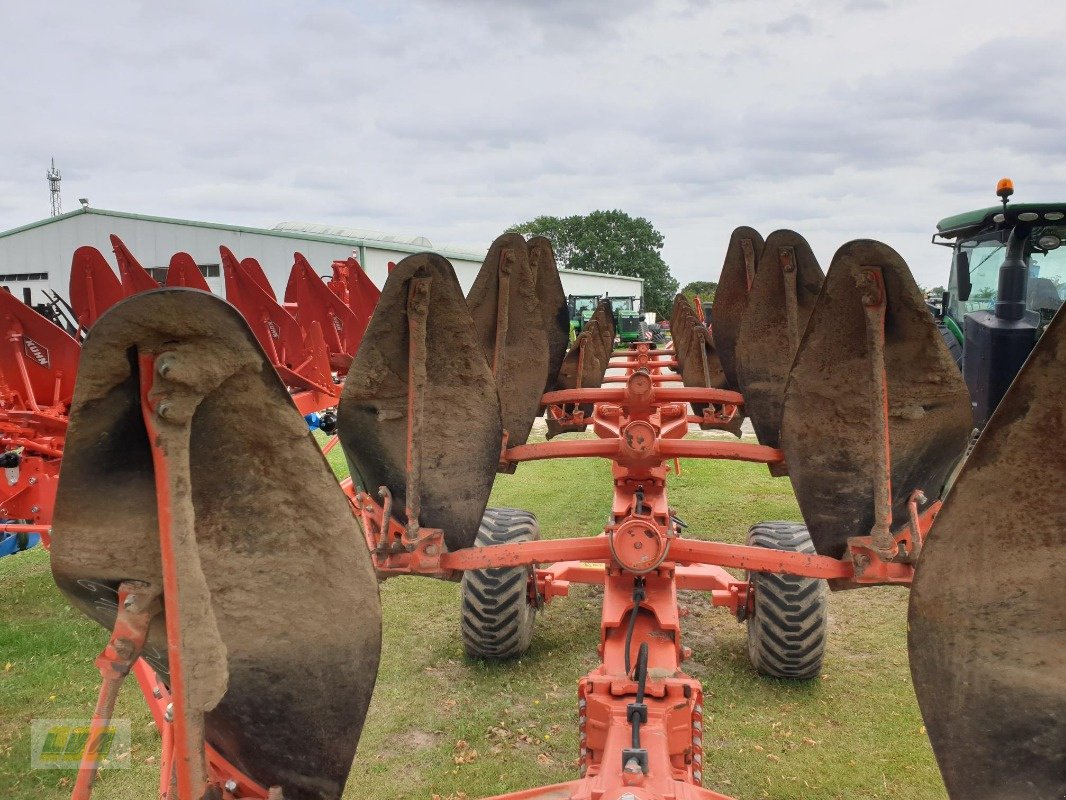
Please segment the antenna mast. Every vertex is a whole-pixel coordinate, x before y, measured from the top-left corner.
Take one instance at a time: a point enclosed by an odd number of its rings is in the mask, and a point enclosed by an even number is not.
[[[53,157],[51,161],[51,166],[46,175],[49,185],[51,200],[51,216],[55,217],[62,214],[62,210],[60,188],[61,172],[56,168]]]

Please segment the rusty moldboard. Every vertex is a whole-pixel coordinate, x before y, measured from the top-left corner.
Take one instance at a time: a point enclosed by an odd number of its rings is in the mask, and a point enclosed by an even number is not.
[[[905,262],[893,249],[879,242],[860,240],[845,244],[835,255],[785,386],[781,441],[796,496],[816,548],[821,555],[842,557],[850,537],[869,535],[875,523],[878,459],[884,457],[876,425],[881,425],[883,398],[873,376],[877,354],[871,351],[862,276],[873,267],[881,271],[885,293],[883,357],[888,403],[888,440],[891,456],[891,528],[896,529],[909,521],[907,503],[914,489],[923,489],[929,503],[938,499],[947,476],[965,449],[972,426],[969,395]]]
[[[992,800],[1066,797],[1066,626],[1066,581],[1066,422],[1061,391],[1066,382],[1066,316],[1059,310],[981,434],[928,534],[913,580],[908,621],[911,673],[929,737],[951,800]]]
[[[496,384],[453,269],[448,260],[433,254],[417,254],[404,259],[391,272],[347,378],[338,413],[338,430],[355,483],[376,499],[381,486],[387,486],[394,500],[394,513],[404,526],[409,522],[403,510],[412,506],[407,496],[410,367],[408,301],[411,281],[429,281],[428,315],[426,321],[425,394],[421,401],[424,419],[422,432],[410,457],[425,465],[420,482],[420,526],[443,529],[449,550],[472,546],[493,484],[501,450],[503,429]]]
[[[563,288],[550,240],[542,236],[533,236],[527,242],[530,268],[535,281],[537,294],[546,332],[549,355],[548,377],[545,392],[554,389],[560,367],[569,345],[570,325],[566,293]]]
[[[540,399],[549,380],[550,358],[547,329],[538,298],[537,285],[531,270],[527,244],[521,234],[509,233],[499,237],[493,242],[467,297],[470,315],[496,382],[504,429],[507,433],[509,446],[521,445],[527,441],[533,422],[540,410]]]
[[[350,507],[294,404],[242,317],[222,299],[196,290],[167,288],[143,293],[118,303],[96,323],[85,343],[72,405],[54,521],[52,568],[57,585],[74,606],[107,628],[113,627],[119,583],[133,579],[157,588],[163,585],[160,519],[170,518],[179,595],[168,599],[180,612],[179,642],[188,717],[194,736],[201,716],[206,741],[242,771],[265,785],[280,785],[293,800],[339,799],[348,775],[375,680],[380,644],[380,609],[374,572]],[[169,641],[161,614],[153,618],[144,652],[145,660],[169,680]],[[158,436],[150,438],[141,401],[141,381],[148,381]],[[170,478],[160,487],[152,452],[164,456]]]
[[[692,305],[684,295],[679,294],[675,298],[671,320],[671,328],[678,368],[685,387],[726,389],[727,380],[709,331],[700,321]],[[701,417],[710,404],[704,403],[692,403],[694,413]],[[739,437],[742,418],[737,417],[731,430]]]
[[[815,304],[824,275],[809,245],[803,237],[792,231],[780,230],[772,233],[765,242],[736,342],[736,368],[741,391],[745,399],[745,410],[761,443],[773,447],[779,446],[782,405],[785,384],[803,331]]]
[[[758,259],[763,249],[764,243],[763,237],[751,227],[741,226],[734,230],[730,238],[712,305],[712,335],[727,381],[727,389],[739,390],[735,358],[736,341],[744,314],[747,308],[750,289],[756,273]]]

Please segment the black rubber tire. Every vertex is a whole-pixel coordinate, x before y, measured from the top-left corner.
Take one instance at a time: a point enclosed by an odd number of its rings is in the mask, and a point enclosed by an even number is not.
[[[500,661],[519,657],[527,651],[532,638],[536,609],[529,599],[529,581],[532,575],[532,566],[519,566],[465,571],[461,583],[461,632],[464,651],[468,657],[494,661]],[[487,508],[483,517],[475,543],[476,548],[538,540],[540,536],[538,523],[534,515],[524,510],[508,508]]]
[[[938,322],[937,327],[957,367],[961,373],[964,350],[963,346],[949,328],[942,322]]]
[[[770,677],[797,680],[808,680],[818,676],[822,666],[828,633],[828,586],[824,580],[772,573],[749,573],[748,578],[754,594],[754,611],[746,619],[748,652],[752,666],[760,673]],[[764,522],[752,527],[747,536],[747,545],[777,550],[815,554],[815,549],[805,524],[791,522]]]

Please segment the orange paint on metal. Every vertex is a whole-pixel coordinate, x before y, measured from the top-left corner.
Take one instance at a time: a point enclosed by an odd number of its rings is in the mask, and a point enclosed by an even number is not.
[[[201,797],[206,788],[201,771],[194,766],[194,760],[202,759],[202,753],[189,753],[189,735],[188,722],[185,716],[185,683],[182,662],[182,643],[180,617],[179,589],[175,556],[172,511],[169,478],[169,465],[166,452],[162,447],[155,423],[153,407],[149,397],[155,372],[153,355],[139,354],[138,359],[141,380],[140,393],[142,414],[152,453],[157,499],[158,521],[170,682],[170,688],[174,705],[174,768],[176,772],[179,798]]]

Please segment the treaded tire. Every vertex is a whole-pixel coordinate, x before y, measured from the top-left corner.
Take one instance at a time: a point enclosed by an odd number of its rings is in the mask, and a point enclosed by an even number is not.
[[[461,632],[464,651],[468,657],[496,661],[521,657],[528,649],[532,638],[536,609],[529,601],[528,584],[533,567],[521,566],[464,571],[461,583]],[[534,515],[526,511],[510,508],[488,508],[483,516],[474,547],[483,547],[539,540],[539,526]]]
[[[962,371],[962,365],[964,350],[963,346],[949,328],[944,323],[940,322],[936,325],[957,367]]]
[[[752,666],[761,674],[777,678],[805,680],[817,677],[821,670],[827,640],[828,602],[828,588],[825,580],[770,573],[749,573],[748,577],[754,592],[754,612],[746,619],[748,652]],[[766,522],[753,526],[748,532],[747,545],[771,549],[812,554],[816,553],[805,524],[791,522]]]

